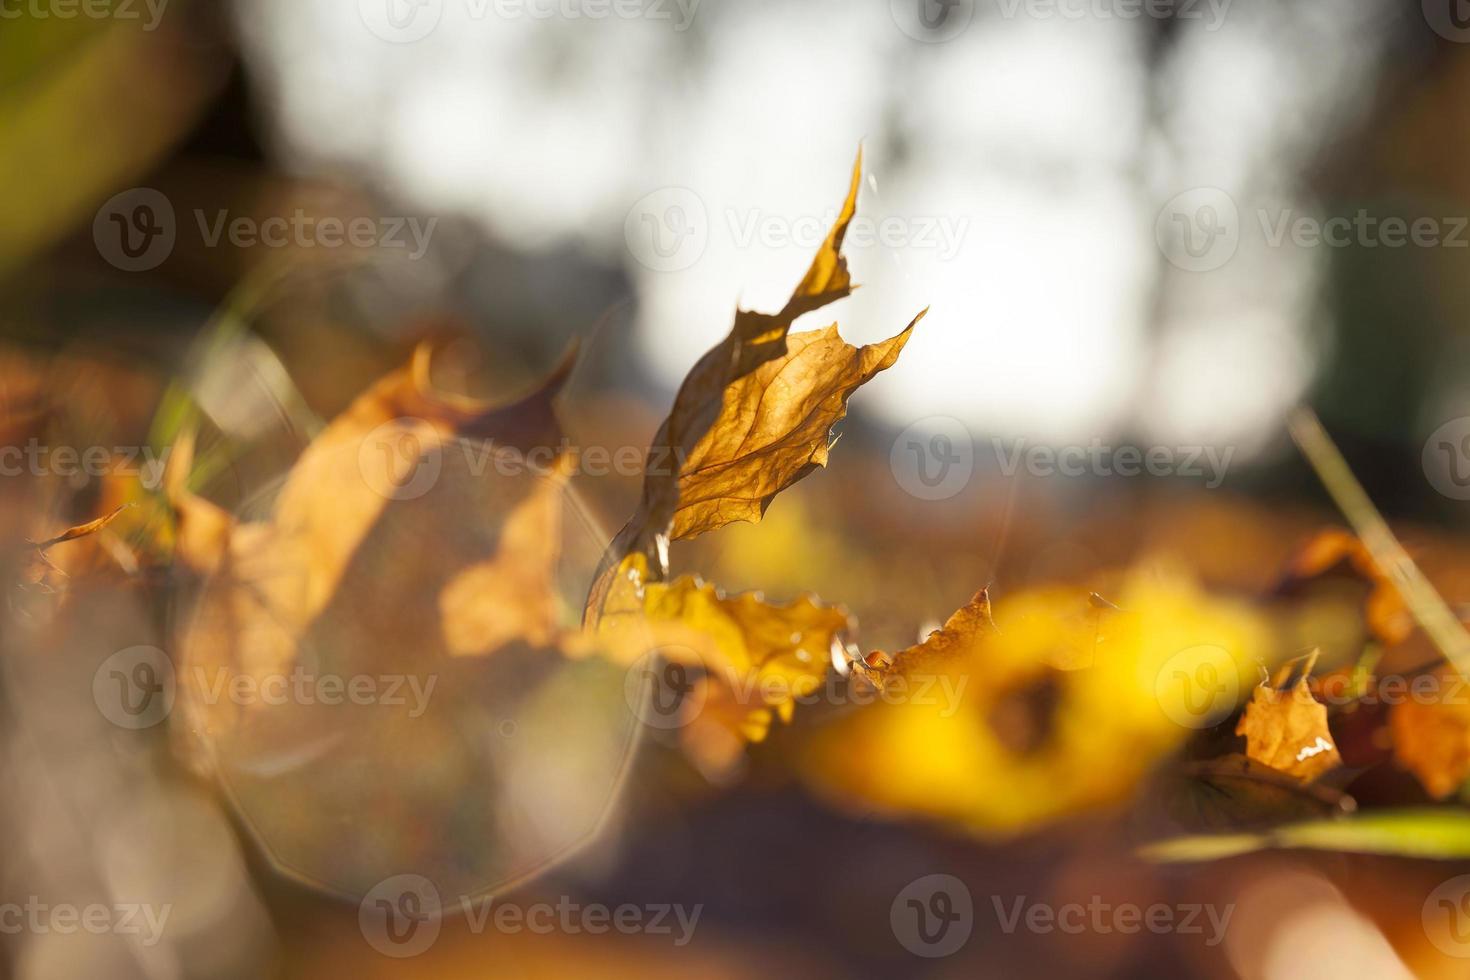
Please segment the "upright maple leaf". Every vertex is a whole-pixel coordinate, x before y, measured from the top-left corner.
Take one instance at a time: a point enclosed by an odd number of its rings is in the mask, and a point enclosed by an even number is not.
[[[796,319],[850,294],[854,287],[841,249],[856,208],[863,161],[859,152],[845,202],[831,231],[784,308],[773,314],[738,310],[730,333],[699,360],[681,385],[671,410],[653,441],[639,509],[608,549],[588,603],[589,621],[595,621],[619,563],[630,553],[643,553],[654,579],[666,576],[668,541],[692,537],[737,521],[758,521],[774,496],[828,461],[830,427],[845,416],[847,400],[856,389],[896,362],[922,312],[898,336],[858,349],[840,339],[835,323],[820,331],[789,336]]]

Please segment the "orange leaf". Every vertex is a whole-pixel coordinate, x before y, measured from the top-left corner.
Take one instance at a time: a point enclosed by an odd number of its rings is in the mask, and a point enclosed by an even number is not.
[[[1314,652],[1283,666],[1281,678],[1276,686],[1264,684],[1257,687],[1236,728],[1236,734],[1246,736],[1248,758],[1309,782],[1343,763],[1328,728],[1326,706],[1315,700],[1305,680],[1318,654]]]

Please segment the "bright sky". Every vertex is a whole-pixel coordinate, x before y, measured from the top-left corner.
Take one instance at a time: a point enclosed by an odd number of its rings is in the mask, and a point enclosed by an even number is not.
[[[1238,443],[1242,457],[1271,437],[1309,380],[1314,357],[1308,327],[1320,256],[1264,243],[1255,210],[1287,202],[1318,125],[1370,78],[1353,7],[1308,0],[1283,8],[1200,4],[1158,86],[1163,130],[1150,125],[1142,24],[1117,16],[1060,16],[1027,0],[984,0],[955,38],[926,44],[905,34],[906,1],[697,2],[683,31],[691,0],[642,0],[643,17],[529,16],[528,10],[582,9],[566,0],[372,0],[260,0],[239,6],[242,27],[271,87],[266,95],[286,158],[305,170],[346,165],[428,211],[462,210],[501,236],[534,249],[569,242],[631,269],[640,302],[639,334],[648,362],[669,387],[728,327],[734,305],[779,308],[838,206],[858,140],[867,144],[870,175],[861,205],[870,240],[849,242],[860,293],[831,309],[853,342],[894,334],[924,305],[933,310],[896,370],[864,391],[862,405],[898,428],[932,415],[957,416],[977,432],[1065,443],[1143,431],[1160,441]],[[1237,210],[1239,248],[1222,267],[1190,272],[1161,262],[1155,224],[1166,202],[1195,187],[1223,188]],[[668,258],[649,251],[660,222],[669,242],[683,244]],[[1151,344],[1153,316],[1165,325],[1161,341]]]

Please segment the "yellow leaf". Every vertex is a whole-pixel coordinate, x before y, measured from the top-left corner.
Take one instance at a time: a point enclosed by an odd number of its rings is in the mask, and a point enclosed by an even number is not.
[[[684,717],[679,720],[681,743],[694,762],[713,776],[729,768],[743,744],[763,740],[774,720],[789,721],[798,702],[820,689],[834,657],[845,657],[845,639],[853,625],[848,612],[804,596],[786,604],[769,603],[756,593],[728,595],[690,575],[668,583],[648,581],[646,559],[636,552],[623,559],[590,646],[625,664],[635,665],[652,652],[664,661],[678,664],[694,673]]]

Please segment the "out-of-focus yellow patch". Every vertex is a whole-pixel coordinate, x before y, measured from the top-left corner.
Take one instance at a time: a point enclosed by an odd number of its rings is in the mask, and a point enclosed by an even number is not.
[[[934,818],[986,834],[1006,834],[1125,798],[1141,778],[1197,728],[1219,721],[1250,690],[1269,651],[1266,623],[1245,605],[1206,594],[1180,573],[1139,569],[1129,574],[1111,609],[1080,588],[1044,588],[997,600],[993,610],[996,631],[978,631],[973,643],[954,645],[948,663],[927,663],[932,679],[910,672],[903,696],[855,713],[817,735],[802,758],[803,775],[817,791],[856,809]]]

